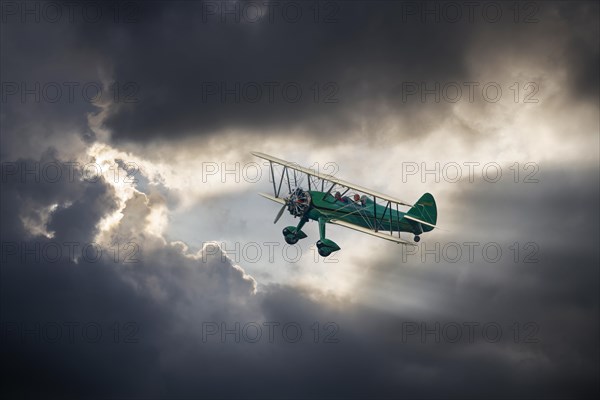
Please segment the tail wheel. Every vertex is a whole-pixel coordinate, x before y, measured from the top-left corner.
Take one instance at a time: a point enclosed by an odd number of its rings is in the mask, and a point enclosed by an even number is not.
[[[414,238],[414,240],[415,242],[419,242],[420,240],[420,236],[416,235]]]

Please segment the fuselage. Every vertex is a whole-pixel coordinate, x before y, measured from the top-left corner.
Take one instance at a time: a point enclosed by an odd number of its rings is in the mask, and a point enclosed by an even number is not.
[[[419,234],[422,232],[419,225],[407,219],[403,218],[406,213],[396,210],[392,205],[386,207],[387,202],[382,201],[382,204],[376,203],[371,199],[366,198],[364,203],[354,201],[348,197],[337,199],[332,195],[326,192],[314,191],[309,191],[311,198],[311,206],[307,215],[309,219],[317,220],[322,217],[329,219],[337,219],[371,229],[375,228],[381,231],[393,231],[408,232]]]

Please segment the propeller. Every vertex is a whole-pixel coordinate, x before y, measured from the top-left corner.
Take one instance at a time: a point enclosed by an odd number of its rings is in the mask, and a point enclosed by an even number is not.
[[[279,211],[274,221],[274,224],[276,224],[283,214],[287,206],[287,202],[285,203]]]
[[[274,224],[276,224],[283,214],[286,208],[295,217],[301,217],[309,210],[311,202],[311,198],[309,193],[304,191],[299,188],[297,188],[289,194],[289,196],[282,200],[286,201],[285,202],[279,211],[274,220]]]

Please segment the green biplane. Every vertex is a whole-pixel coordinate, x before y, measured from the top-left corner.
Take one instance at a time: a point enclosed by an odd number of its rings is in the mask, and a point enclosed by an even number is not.
[[[316,245],[321,256],[326,257],[340,248],[336,243],[325,237],[325,225],[329,223],[345,227],[404,245],[414,245],[414,243],[401,239],[400,232],[414,233],[414,242],[418,242],[422,233],[431,231],[436,228],[437,212],[435,200],[431,194],[425,193],[414,205],[342,180],[330,175],[321,173],[312,169],[305,168],[263,153],[252,152],[253,155],[269,162],[274,195],[260,193],[264,198],[283,204],[273,223],[278,221],[286,209],[295,217],[301,218],[297,226],[289,226],[283,229],[284,240],[289,244],[294,244],[307,236],[301,229],[310,220],[318,221],[320,238]],[[287,180],[288,195],[284,198],[280,197],[284,180]],[[307,189],[300,188],[303,178],[307,178]],[[407,212],[400,211],[399,207],[409,207]],[[344,195],[352,191],[352,197]],[[280,171],[280,178],[276,178]]]

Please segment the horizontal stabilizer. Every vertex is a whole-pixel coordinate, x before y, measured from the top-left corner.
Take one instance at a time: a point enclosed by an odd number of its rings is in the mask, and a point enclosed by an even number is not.
[[[421,220],[410,216],[405,214],[403,218],[411,220],[433,228],[438,228],[439,230],[439,227],[435,225]]]

